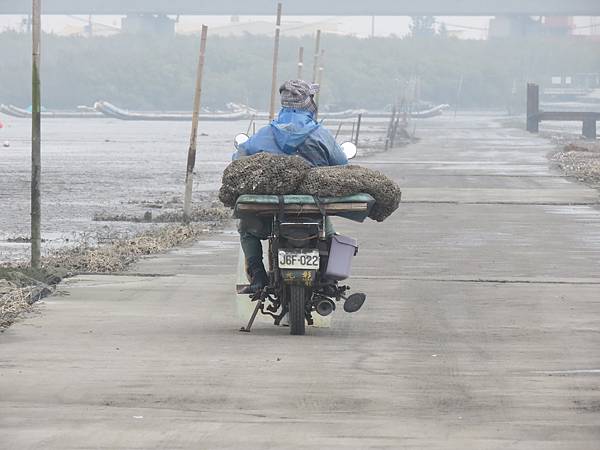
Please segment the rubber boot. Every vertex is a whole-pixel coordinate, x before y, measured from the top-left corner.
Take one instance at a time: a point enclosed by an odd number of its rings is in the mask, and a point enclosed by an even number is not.
[[[268,277],[263,263],[262,258],[252,257],[247,260],[248,269],[251,279],[251,285],[247,287],[240,293],[245,294],[254,294],[260,291],[268,285]]]

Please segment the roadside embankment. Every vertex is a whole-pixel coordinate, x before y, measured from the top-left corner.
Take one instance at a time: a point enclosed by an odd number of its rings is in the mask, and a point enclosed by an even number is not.
[[[552,160],[556,162],[566,175],[575,177],[580,181],[586,183],[595,188],[600,188],[600,143],[594,142],[573,142],[564,146],[563,149],[553,155]]]

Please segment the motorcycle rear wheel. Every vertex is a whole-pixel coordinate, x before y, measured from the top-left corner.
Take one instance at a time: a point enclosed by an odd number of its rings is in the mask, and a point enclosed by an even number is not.
[[[306,303],[309,293],[308,288],[298,285],[289,285],[289,315],[290,335],[305,335],[305,315]]]

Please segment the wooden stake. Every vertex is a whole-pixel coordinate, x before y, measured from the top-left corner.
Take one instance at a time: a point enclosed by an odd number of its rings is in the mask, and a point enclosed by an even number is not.
[[[35,269],[39,269],[41,265],[41,153],[41,86],[40,78],[41,30],[41,0],[33,0],[32,7],[32,152],[31,156],[32,160],[31,177],[31,267]]]
[[[454,118],[456,118],[462,93],[463,85],[464,78],[462,74],[461,74],[457,88],[456,98],[454,112]]]
[[[193,180],[193,175],[196,158],[197,136],[198,125],[201,100],[202,83],[208,26],[202,25],[201,42],[197,72],[193,108],[192,126],[188,154],[186,175],[185,184],[184,209],[183,216],[184,223],[189,223],[191,219]]]
[[[387,151],[390,145],[391,135],[393,129],[394,123],[396,116],[396,105],[394,105],[393,108],[392,113],[388,127],[386,139],[385,144],[385,150]]]
[[[300,46],[299,49],[298,66],[297,75],[297,79],[302,79],[303,71],[304,46]]]
[[[539,133],[539,85],[532,83],[527,83],[527,103],[526,130],[532,133]]]
[[[317,30],[315,48],[313,67],[313,71],[312,80],[313,83],[316,83],[318,72],[319,62],[320,48],[321,30]]]
[[[341,130],[343,123],[341,120],[340,122],[337,129],[335,136],[336,141]]]
[[[270,104],[269,120],[272,121],[275,116],[275,108],[277,92],[277,74],[278,58],[279,46],[280,34],[281,22],[282,4],[278,2],[277,7],[277,14],[275,34],[275,38],[273,58],[272,77],[271,95]]]
[[[358,148],[358,142],[361,124],[362,117],[362,113],[359,113],[358,116],[357,122],[357,126],[355,140],[355,144]]]

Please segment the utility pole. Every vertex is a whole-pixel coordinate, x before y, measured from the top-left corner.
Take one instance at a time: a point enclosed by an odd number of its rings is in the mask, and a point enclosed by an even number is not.
[[[208,27],[202,24],[200,53],[197,70],[193,108],[192,127],[188,152],[187,166],[185,184],[184,206],[183,219],[185,223],[189,223],[191,219],[192,205],[193,175],[196,157],[197,135],[199,116],[202,87],[203,71],[204,67],[207,33]]]
[[[269,116],[269,120],[272,121],[275,115],[275,108],[277,88],[277,76],[278,56],[279,48],[280,32],[281,24],[282,4],[278,2],[277,7],[277,13],[275,34],[274,51],[273,57],[272,78],[271,94]]]
[[[32,160],[31,175],[31,267],[34,269],[39,269],[41,265],[41,153],[41,99],[40,76],[41,28],[41,0],[33,0],[32,7],[32,139],[32,152],[31,156]]]

